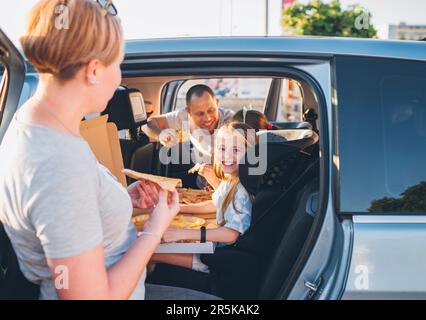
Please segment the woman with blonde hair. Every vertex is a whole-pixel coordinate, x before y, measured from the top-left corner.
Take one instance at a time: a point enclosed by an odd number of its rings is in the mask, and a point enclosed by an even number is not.
[[[37,3],[31,12],[25,34],[21,38],[22,47],[27,58],[39,73],[39,83],[35,93],[18,111],[10,125],[0,148],[0,219],[10,239],[17,256],[20,268],[27,280],[40,285],[40,299],[144,299],[146,266],[167,227],[179,209],[177,192],[168,200],[167,192],[148,182],[133,184],[127,191],[96,159],[89,146],[79,133],[80,121],[86,114],[102,112],[121,80],[120,65],[123,59],[123,35],[119,20],[115,16],[116,12],[110,1],[80,0],[42,0]],[[144,208],[154,208],[142,234],[138,238],[131,220],[132,204]],[[202,295],[190,294],[184,289],[164,288],[168,295],[177,298],[206,298]]]

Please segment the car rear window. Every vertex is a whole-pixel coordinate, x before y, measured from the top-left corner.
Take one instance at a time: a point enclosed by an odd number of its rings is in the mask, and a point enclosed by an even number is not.
[[[179,88],[175,109],[178,110],[186,107],[186,94],[191,87],[198,84],[204,84],[210,87],[220,101],[220,106],[232,110],[237,111],[243,108],[243,106],[250,107],[261,112],[265,111],[264,110],[265,103],[271,83],[271,78],[220,78],[218,79],[204,79],[188,80]]]
[[[346,213],[365,212],[369,213],[382,212],[406,213],[411,212],[426,213],[426,63],[422,62],[371,58],[336,57],[336,72],[339,169],[339,203],[340,211]]]

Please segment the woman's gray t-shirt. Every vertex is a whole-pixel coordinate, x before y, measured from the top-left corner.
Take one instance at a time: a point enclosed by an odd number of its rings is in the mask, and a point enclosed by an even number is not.
[[[48,127],[20,122],[15,118],[11,123],[0,146],[0,218],[16,252],[21,270],[27,279],[41,286],[40,299],[58,299],[46,258],[56,259],[74,256],[85,252],[102,243],[104,248],[106,269],[116,263],[137,237],[136,230],[131,222],[132,206],[128,192],[106,168],[98,162],[88,144],[84,139],[63,133]],[[144,288],[145,272],[139,282],[131,298],[143,300],[145,292]],[[58,274],[65,275],[63,270],[59,269]]]

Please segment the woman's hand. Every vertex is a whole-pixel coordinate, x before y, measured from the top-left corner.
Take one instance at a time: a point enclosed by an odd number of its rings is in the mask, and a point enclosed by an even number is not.
[[[127,190],[131,198],[133,208],[140,208],[141,206],[141,202],[140,204],[141,199],[141,195],[137,187],[139,185],[140,181],[135,181],[127,187]]]
[[[219,186],[221,180],[217,177],[215,173],[212,165],[206,164],[201,164],[198,170],[198,173],[205,178],[210,185],[215,189]]]
[[[155,207],[150,216],[149,220],[145,223],[144,227],[144,231],[152,232],[160,236],[161,236],[168,227],[173,219],[179,211],[179,198],[178,194],[176,190],[173,191],[171,198],[168,197],[168,192],[158,186],[158,201],[155,205]]]
[[[184,240],[184,235],[182,234],[186,231],[184,229],[170,228],[168,228],[164,233],[162,239],[165,242],[176,242],[182,240]]]
[[[128,186],[127,190],[131,198],[133,208],[139,208],[151,210],[153,209],[158,201],[158,197],[159,187],[158,185],[152,182],[147,180],[142,179],[135,182]]]

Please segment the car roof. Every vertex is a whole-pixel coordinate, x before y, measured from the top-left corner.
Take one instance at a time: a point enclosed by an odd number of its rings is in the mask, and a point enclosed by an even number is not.
[[[125,48],[126,52],[126,56],[130,57],[136,55],[184,55],[192,53],[203,54],[211,54],[237,52],[238,53],[254,53],[258,54],[265,53],[283,53],[293,55],[321,56],[344,55],[349,55],[405,59],[426,61],[426,41],[411,41],[347,38],[311,37],[283,37],[225,37],[191,38],[150,39],[136,40],[127,40]]]

